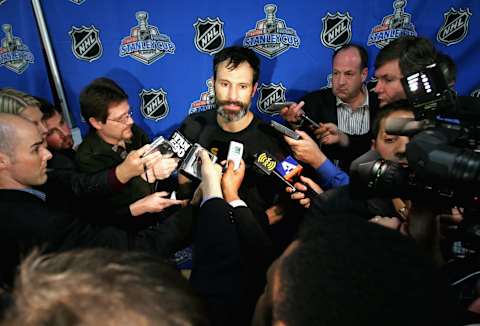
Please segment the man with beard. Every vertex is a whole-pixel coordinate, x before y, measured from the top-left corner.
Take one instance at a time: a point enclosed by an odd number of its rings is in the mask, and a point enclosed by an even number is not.
[[[279,159],[283,159],[287,146],[278,132],[256,117],[250,110],[251,102],[257,88],[259,76],[260,64],[259,59],[251,49],[235,46],[224,49],[216,54],[213,61],[214,85],[217,109],[193,114],[186,118],[179,131],[193,143],[198,143],[216,155],[219,161],[226,159],[230,141],[237,141],[244,145],[243,158],[246,164],[247,172],[240,191],[240,195],[256,215],[263,227],[276,223],[281,218],[280,207],[273,204],[284,186],[274,184],[274,179],[252,171],[252,163],[256,154],[267,151]],[[182,191],[189,194],[193,188],[187,178],[180,174],[179,181]]]
[[[134,125],[127,96],[123,89],[112,80],[107,78],[98,78],[85,87],[80,95],[80,101],[81,113],[91,126],[90,132],[79,147],[76,154],[76,161],[81,172],[92,174],[112,168],[119,165],[131,155],[136,155],[138,159],[142,160],[146,172],[141,177],[137,175],[131,178],[121,190],[99,198],[92,198],[91,202],[96,201],[95,210],[88,221],[95,224],[118,226],[131,234],[159,222],[159,214],[142,214],[146,213],[155,213],[170,206],[178,204],[177,200],[165,198],[166,192],[155,192],[149,183],[168,178],[178,164],[174,158],[162,157],[158,152],[152,155],[157,155],[156,160],[150,160],[150,155],[143,158],[141,154],[147,149],[144,145],[148,143],[148,139],[146,135],[141,129]],[[133,207],[133,203],[141,203],[152,195],[158,200],[155,211],[144,207]],[[142,215],[138,219],[131,216]]]
[[[297,128],[302,121],[301,115],[303,112],[321,126],[312,130],[318,142],[324,145],[322,149],[326,156],[337,163],[343,170],[348,172],[351,161],[368,150],[370,146],[370,127],[377,110],[377,100],[374,93],[368,91],[365,82],[368,75],[368,56],[366,51],[363,47],[353,44],[346,44],[334,52],[332,59],[332,87],[320,90],[307,94],[299,104],[293,104],[287,108],[282,108],[281,116]]]

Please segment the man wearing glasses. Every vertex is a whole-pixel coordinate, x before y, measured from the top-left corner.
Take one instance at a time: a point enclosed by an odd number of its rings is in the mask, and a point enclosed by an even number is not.
[[[132,234],[149,226],[156,224],[159,220],[159,214],[142,214],[146,213],[157,213],[168,207],[180,203],[176,200],[165,198],[166,192],[155,193],[153,182],[169,177],[177,165],[176,159],[163,157],[158,151],[143,158],[141,154],[147,150],[149,141],[145,133],[135,125],[131,115],[128,97],[124,90],[112,80],[107,78],[98,78],[85,87],[80,95],[80,101],[81,113],[92,129],[77,150],[76,158],[80,171],[88,173],[94,173],[117,166],[128,156],[135,155],[137,159],[142,161],[145,173],[130,178],[122,189],[102,198],[93,198],[95,211],[90,218],[91,223],[103,225],[112,225],[123,229]],[[153,192],[157,202],[142,202],[143,199],[151,198]],[[138,219],[124,213],[129,209],[133,216],[142,215]]]

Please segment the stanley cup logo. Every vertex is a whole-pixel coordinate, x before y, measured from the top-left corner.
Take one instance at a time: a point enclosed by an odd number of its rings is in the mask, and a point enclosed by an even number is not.
[[[124,57],[128,56],[144,64],[149,65],[161,58],[166,54],[174,54],[175,50],[175,44],[173,43],[168,35],[160,33],[158,27],[148,23],[149,14],[145,11],[138,11],[135,15],[138,25],[134,26],[130,29],[130,34],[122,39],[119,50],[120,57]]]
[[[9,24],[3,24],[2,29],[5,34],[5,38],[1,40],[0,54],[2,54],[0,57],[0,66],[3,66],[10,70],[15,72],[19,74],[23,73],[27,68],[29,64],[34,62],[34,57],[32,53],[29,49],[27,45],[23,44],[21,38],[13,36],[12,26]]]
[[[17,47],[15,43],[15,40],[13,36],[12,29],[11,25],[7,24],[3,24],[5,25],[2,25],[2,28],[5,33],[5,37],[6,36],[2,41],[2,47],[6,49],[8,50],[6,51],[15,51]]]
[[[393,5],[394,8],[394,12],[393,17],[390,23],[390,28],[394,29],[397,28],[401,27],[403,24],[405,15],[404,10],[406,3],[404,0],[396,0]]]
[[[288,27],[283,19],[277,18],[276,14],[277,10],[277,6],[274,4],[268,4],[264,6],[265,18],[257,21],[255,28],[247,32],[243,41],[243,46],[248,47],[260,54],[270,59],[271,59],[283,53],[291,48],[298,48],[300,45],[300,39],[294,29]]]
[[[140,41],[151,39],[150,32],[148,29],[148,24],[147,20],[149,15],[145,12],[137,12],[136,14],[136,18],[138,22],[139,29],[139,33],[138,38]]]
[[[264,32],[269,33],[275,33],[277,29],[276,18],[275,14],[278,8],[274,5],[270,4],[264,7],[264,11],[266,14],[266,19],[264,28]]]

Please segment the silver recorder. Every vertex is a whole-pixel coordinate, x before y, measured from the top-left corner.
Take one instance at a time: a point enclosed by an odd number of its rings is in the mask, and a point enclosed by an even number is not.
[[[205,149],[200,145],[195,143],[190,150],[181,164],[180,169],[188,174],[201,180],[202,179],[201,172],[200,151]],[[213,163],[216,163],[217,157],[211,153],[212,152],[207,151]]]
[[[159,136],[158,138],[153,141],[150,145],[150,149],[143,154],[142,157],[148,156],[149,155],[156,151],[159,151],[162,155],[169,156],[173,155],[174,152],[173,152],[171,143],[163,137]]]

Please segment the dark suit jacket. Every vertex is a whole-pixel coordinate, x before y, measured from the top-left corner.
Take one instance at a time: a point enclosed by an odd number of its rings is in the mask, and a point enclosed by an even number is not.
[[[271,243],[248,207],[240,207],[234,208],[220,198],[209,199],[200,209],[196,218],[194,230],[194,257],[193,268],[190,282],[207,301],[208,309],[213,325],[249,325],[257,299],[263,290],[266,281],[265,276],[267,269],[273,259]]]
[[[330,122],[338,125],[338,120],[336,104],[336,98],[331,88],[323,89],[308,94],[302,99],[305,103],[303,108],[307,116],[315,121],[325,123]],[[371,146],[371,140],[372,136],[370,132],[363,135],[349,135],[350,144],[346,149],[335,145],[323,146],[322,149],[329,159],[333,160],[338,159],[342,169],[348,173],[351,162],[356,158],[369,150]],[[375,92],[369,92],[370,129],[372,125],[374,117],[378,111],[378,100]]]
[[[86,210],[86,207],[79,202],[79,198],[98,198],[108,196],[113,192],[119,191],[124,186],[116,178],[114,169],[107,169],[94,173],[84,173],[80,172],[75,161],[75,152],[72,148],[65,150],[51,150],[52,154],[52,158],[48,161],[48,179],[45,185],[39,188],[46,193],[48,206],[54,209],[76,214],[80,211]]]
[[[65,250],[82,247],[97,246],[125,249],[127,248],[126,234],[112,229],[95,229],[68,215],[50,211],[42,200],[34,195],[20,190],[10,190],[0,189],[0,209],[1,213],[0,226],[0,249],[2,260],[0,268],[0,283],[11,284],[15,270],[21,258],[27,255],[32,248],[39,247],[48,252]]]

